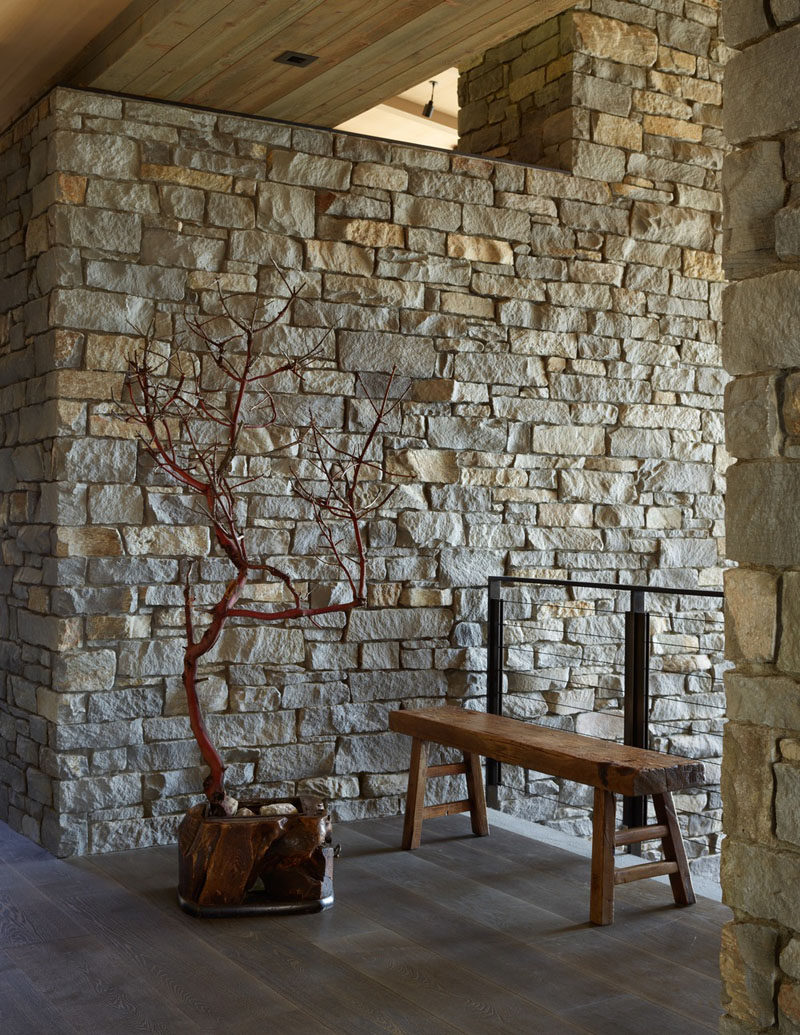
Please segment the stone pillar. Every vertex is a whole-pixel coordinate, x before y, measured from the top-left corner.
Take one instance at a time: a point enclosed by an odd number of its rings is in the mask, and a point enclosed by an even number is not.
[[[723,889],[735,916],[723,936],[722,963],[727,1014],[721,1028],[729,1035],[769,1030],[800,1031],[800,609],[800,528],[797,518],[800,495],[800,378],[795,370],[800,366],[800,208],[800,5],[794,0],[727,0],[723,10],[727,42],[741,50],[728,65],[725,78],[725,133],[736,150],[726,159],[724,174],[726,217],[724,260],[731,283],[724,298],[723,362],[735,379],[727,388],[726,415],[728,447],[738,461],[729,471],[727,506],[727,550],[739,567],[727,574],[727,652],[736,667],[727,677],[729,719],[723,767],[723,793],[726,840],[723,851]]]
[[[647,2],[608,5],[604,0],[585,0],[580,5],[475,58],[460,69],[459,149],[565,169],[584,177],[622,184],[621,191],[655,190],[655,200],[666,201],[665,192],[673,191],[678,204],[714,211],[719,199],[708,193],[717,190],[723,143],[721,131],[721,71],[729,52],[720,39],[718,6],[715,0],[689,4],[677,14]]]

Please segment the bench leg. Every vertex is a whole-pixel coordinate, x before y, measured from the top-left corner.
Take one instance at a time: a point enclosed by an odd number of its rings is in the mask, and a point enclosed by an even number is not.
[[[685,850],[676,815],[671,793],[665,792],[661,794],[654,794],[652,797],[658,823],[667,827],[667,833],[661,839],[665,860],[676,863],[677,871],[668,874],[675,903],[679,906],[691,905],[696,901],[692,886]]]
[[[614,793],[595,787],[594,796],[592,857],[590,904],[590,919],[593,924],[606,925],[613,923],[614,909],[615,870],[614,861],[615,835],[615,802]]]
[[[417,849],[420,844],[427,774],[427,743],[415,737],[412,741],[407,797],[402,840],[402,848],[408,850]]]
[[[476,836],[487,836],[489,832],[482,768],[480,762],[480,756],[472,753],[463,752],[466,777],[468,798],[470,803],[470,814],[472,831]]]

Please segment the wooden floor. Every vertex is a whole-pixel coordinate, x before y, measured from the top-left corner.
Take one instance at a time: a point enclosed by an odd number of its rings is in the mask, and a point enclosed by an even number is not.
[[[175,848],[154,848],[70,861],[57,861],[0,823],[0,1030],[5,1035],[144,1032],[309,1035],[316,1032],[379,1033],[591,1033],[683,1035],[716,1031],[719,1012],[718,951],[720,928],[730,915],[726,908],[707,899],[688,909],[675,909],[665,885],[648,880],[618,888],[617,923],[608,929],[588,926],[588,860],[498,828],[487,838],[473,838],[464,816],[427,823],[419,852],[399,852],[401,820],[373,820],[336,826],[335,837],[343,846],[335,877],[336,905],[320,915],[204,921],[183,914],[175,905]]]

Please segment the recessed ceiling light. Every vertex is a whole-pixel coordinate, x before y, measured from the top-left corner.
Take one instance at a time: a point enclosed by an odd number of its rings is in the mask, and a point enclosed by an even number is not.
[[[298,67],[306,67],[318,60],[318,56],[292,51],[285,51],[273,60],[277,62]]]

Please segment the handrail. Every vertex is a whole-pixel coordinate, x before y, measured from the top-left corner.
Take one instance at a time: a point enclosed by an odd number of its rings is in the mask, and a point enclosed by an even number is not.
[[[502,715],[503,691],[503,638],[504,601],[501,595],[501,588],[519,583],[540,586],[562,587],[604,590],[630,594],[629,610],[625,614],[624,744],[647,749],[649,742],[648,716],[649,708],[649,666],[650,646],[649,625],[650,613],[644,608],[647,594],[724,599],[724,593],[717,590],[619,584],[566,579],[557,579],[516,576],[489,576],[488,581],[487,712]],[[623,802],[623,823],[629,827],[643,826],[646,822],[646,798],[629,798]],[[486,758],[486,776],[487,794],[496,805],[497,789],[501,782],[500,762]]]

